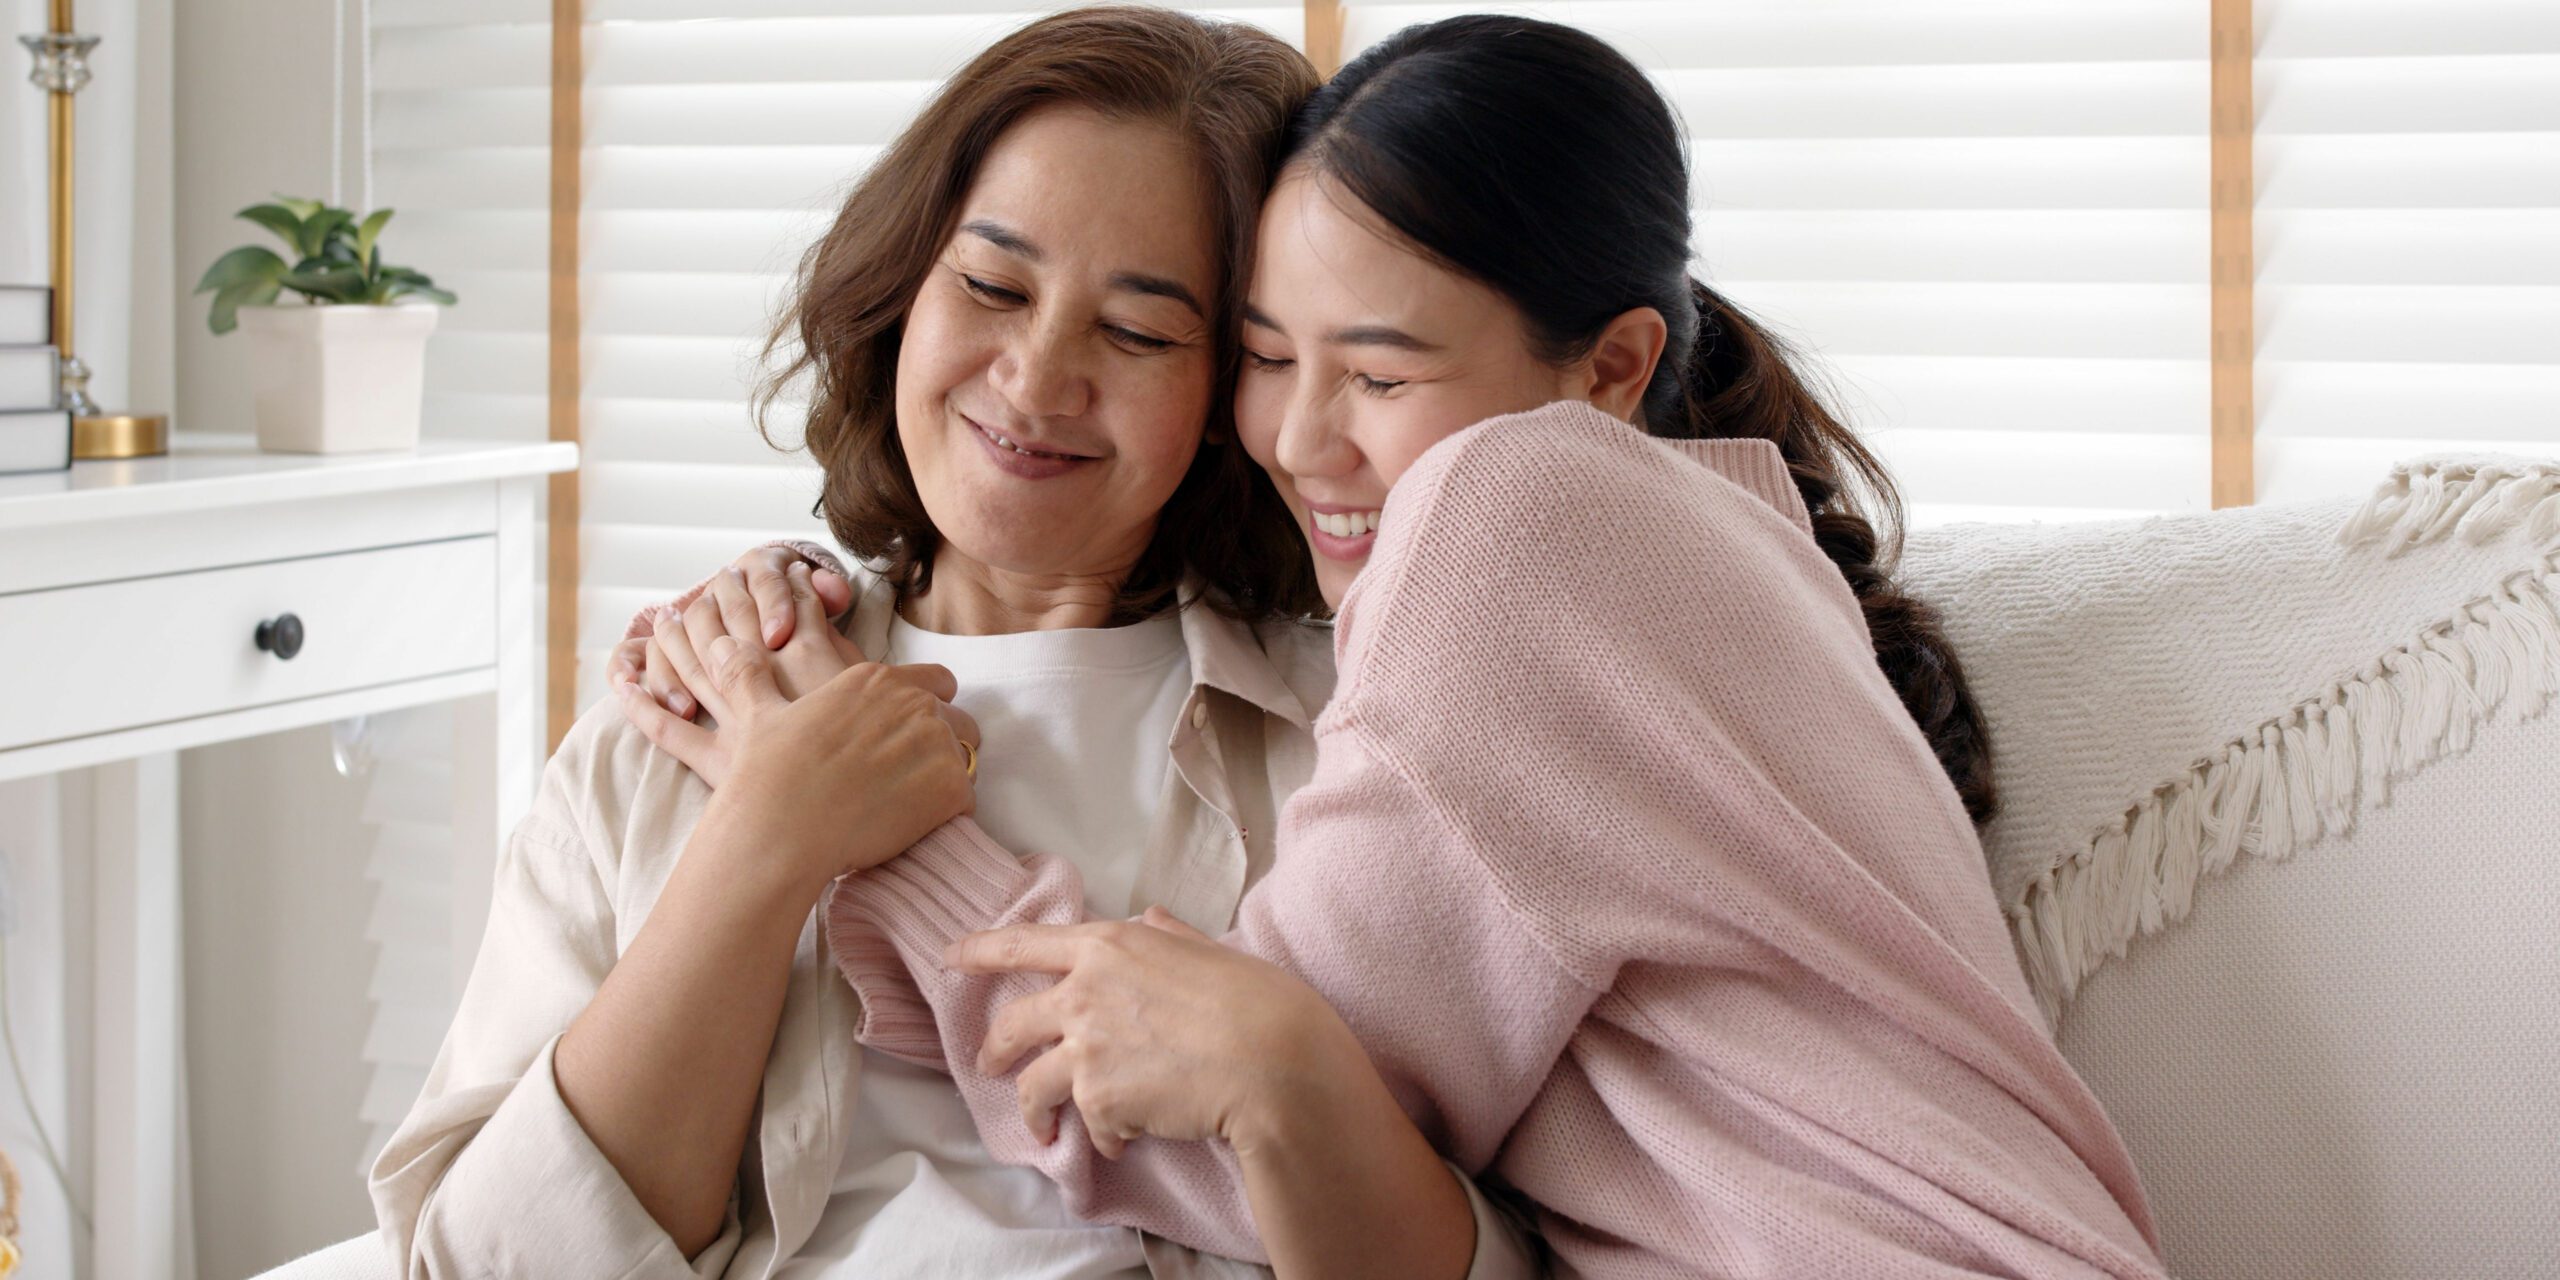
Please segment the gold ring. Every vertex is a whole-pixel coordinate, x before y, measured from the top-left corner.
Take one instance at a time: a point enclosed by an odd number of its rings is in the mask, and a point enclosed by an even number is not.
[[[959,744],[963,750],[966,762],[966,774],[969,778],[974,779],[978,764],[978,753],[976,748],[964,740],[959,740]]]

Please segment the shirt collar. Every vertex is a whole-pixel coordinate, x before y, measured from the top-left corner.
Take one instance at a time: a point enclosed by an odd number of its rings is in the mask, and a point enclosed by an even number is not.
[[[1304,730],[1311,730],[1314,712],[1330,697],[1333,677],[1330,630],[1317,624],[1286,621],[1257,626],[1219,613],[1198,597],[1207,589],[1195,579],[1185,582],[1181,596],[1195,602],[1180,610],[1180,624],[1194,685],[1218,689]],[[857,595],[845,631],[865,655],[886,653],[897,594],[882,576],[867,571],[856,574]]]

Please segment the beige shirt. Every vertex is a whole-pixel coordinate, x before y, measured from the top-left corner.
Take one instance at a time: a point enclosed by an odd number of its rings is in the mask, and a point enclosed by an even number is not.
[[[487,929],[458,1010],[420,1096],[375,1163],[368,1182],[380,1225],[410,1277],[768,1277],[807,1240],[826,1204],[860,1079],[856,999],[827,948],[815,904],[801,932],[751,1134],[721,1234],[697,1255],[684,1257],[565,1108],[551,1066],[557,1042],[645,922],[711,792],[700,779],[647,741],[608,699],[583,713],[546,767],[534,804],[499,854]],[[1313,770],[1312,716],[1332,693],[1331,632],[1297,624],[1250,626],[1195,607],[1179,617],[1193,680],[1168,749],[1176,786],[1149,835],[1136,892],[1212,935],[1227,931],[1246,888],[1270,868],[1278,808]],[[1467,1183],[1479,1228],[1473,1279],[1535,1274],[1532,1248],[1513,1221]],[[856,570],[857,601],[839,626],[867,653],[883,653],[893,606],[885,584]],[[1262,1276],[1265,1270],[1147,1238],[1148,1264],[1156,1276]]]

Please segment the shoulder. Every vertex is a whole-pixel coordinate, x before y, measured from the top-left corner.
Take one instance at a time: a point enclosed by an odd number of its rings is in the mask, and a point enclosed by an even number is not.
[[[1479,423],[1433,446],[1398,479],[1382,516],[1379,543],[1343,609],[1345,663],[1356,666],[1373,643],[1535,649],[1675,618],[1693,640],[1706,622],[1743,604],[1772,617],[1811,615],[1823,626],[1852,625],[1863,640],[1864,622],[1844,581],[1802,526],[1758,491],[1750,474],[1738,478],[1699,454],[1664,443],[1586,404],[1560,403]]]
[[[1774,445],[1758,441],[1670,442],[1649,436],[1639,428],[1582,402],[1560,401],[1534,410],[1488,419],[1439,442],[1409,468],[1390,495],[1390,508],[1402,504],[1443,537],[1462,530],[1470,542],[1488,542],[1515,550],[1521,543],[1570,531],[1612,543],[1640,539],[1664,526],[1712,521],[1728,538],[1782,540],[1794,525],[1783,463]]]
[[[532,838],[555,845],[568,843],[595,863],[598,874],[610,885],[634,878],[662,882],[710,795],[710,788],[690,770],[651,743],[608,696],[583,711],[546,764],[536,798],[521,829]]]
[[[1253,630],[1276,675],[1287,685],[1311,714],[1331,700],[1336,682],[1334,651],[1334,629],[1331,623],[1307,618],[1263,622]]]

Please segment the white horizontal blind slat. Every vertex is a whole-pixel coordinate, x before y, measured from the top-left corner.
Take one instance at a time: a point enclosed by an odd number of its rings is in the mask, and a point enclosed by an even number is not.
[[[2395,459],[2456,448],[2560,457],[2560,7],[2543,0],[2386,3],[2381,0],[2260,0],[2257,76],[2258,466],[2262,501],[2363,491]]]

